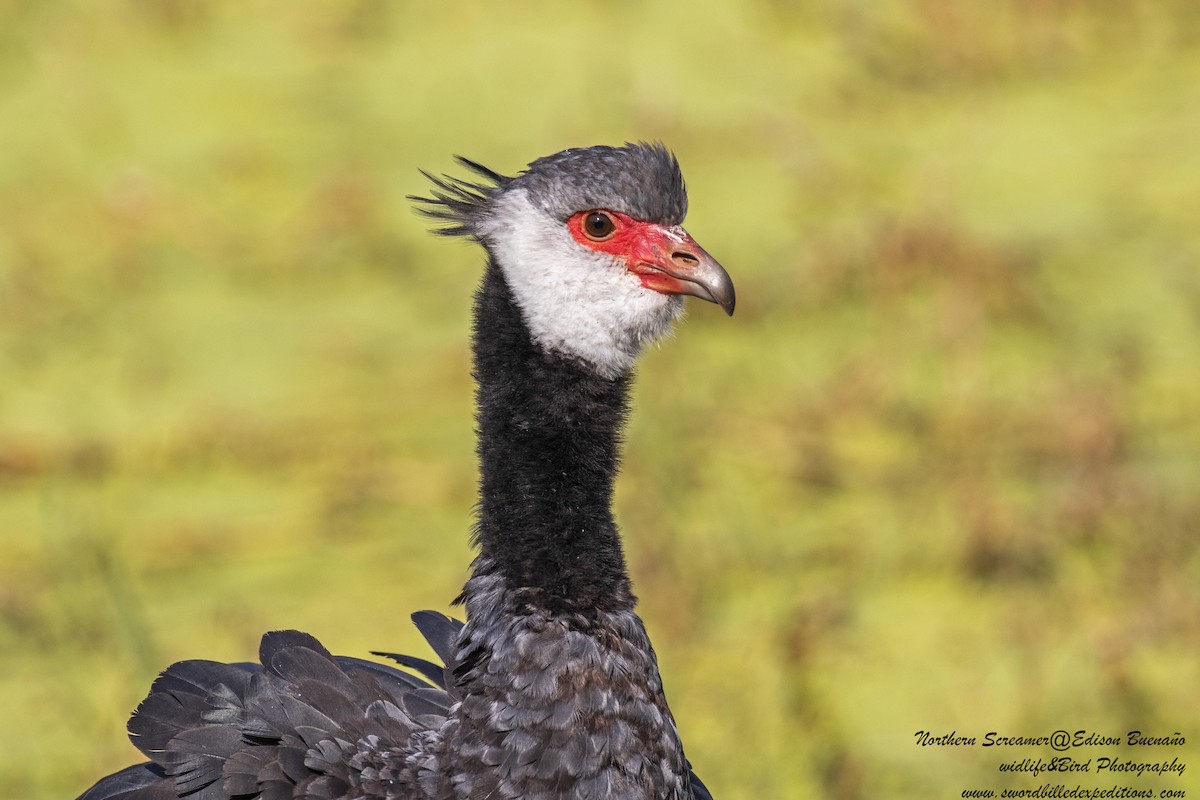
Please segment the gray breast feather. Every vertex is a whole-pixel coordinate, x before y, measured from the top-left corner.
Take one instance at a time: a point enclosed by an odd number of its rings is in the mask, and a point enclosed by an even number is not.
[[[526,607],[519,613],[502,613],[515,603],[493,576],[467,588],[469,623],[460,635],[455,660],[467,667],[455,672],[455,693],[465,698],[448,718],[442,744],[459,797],[530,798],[686,798],[692,797],[690,773],[664,696],[655,655],[640,619],[632,611],[598,615],[586,620],[552,616]]]

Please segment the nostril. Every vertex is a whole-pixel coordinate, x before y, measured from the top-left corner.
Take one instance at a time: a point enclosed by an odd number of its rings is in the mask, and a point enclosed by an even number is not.
[[[693,254],[683,251],[675,251],[671,257],[673,261],[685,266],[693,267],[699,264],[699,259]]]

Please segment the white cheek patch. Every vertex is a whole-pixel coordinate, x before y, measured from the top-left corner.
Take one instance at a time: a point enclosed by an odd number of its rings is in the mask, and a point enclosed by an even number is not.
[[[517,188],[497,199],[482,234],[505,276],[535,341],[546,350],[573,357],[592,367],[602,377],[612,379],[630,370],[643,346],[665,335],[683,308],[682,298],[646,289],[619,258],[586,249],[574,239],[564,225],[531,204],[525,191]]]

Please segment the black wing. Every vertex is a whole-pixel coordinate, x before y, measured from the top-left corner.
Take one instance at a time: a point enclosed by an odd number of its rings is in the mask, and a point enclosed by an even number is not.
[[[314,637],[293,630],[265,634],[260,649],[260,664],[223,664],[206,660],[176,663],[159,676],[129,722],[130,739],[151,761],[105,777],[78,800],[165,800],[182,796],[192,800],[223,800],[259,795],[266,800],[285,800],[297,797],[334,799],[348,795],[372,797],[425,797],[420,764],[407,763],[412,734],[439,728],[453,700],[444,688],[384,664],[330,654]],[[421,612],[413,617],[439,656],[453,658],[452,642],[462,624],[434,612]],[[398,657],[403,662],[431,663],[409,657]]]
[[[187,661],[170,666],[155,682],[129,722],[130,739],[152,761],[130,767],[99,781],[78,800],[230,800],[260,796],[263,800],[334,799],[349,796],[371,798],[428,798],[437,796],[436,775],[423,773],[421,763],[410,763],[410,741],[417,732],[439,730],[456,698],[450,677],[456,667],[455,645],[463,624],[431,610],[413,614],[414,622],[445,665],[406,655],[378,652],[423,675],[430,682],[382,663],[332,655],[313,637],[293,630],[265,634],[260,649],[260,664]],[[694,800],[712,800],[712,796],[688,766]]]

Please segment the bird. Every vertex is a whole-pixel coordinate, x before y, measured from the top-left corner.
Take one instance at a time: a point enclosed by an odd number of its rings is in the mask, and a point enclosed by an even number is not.
[[[314,636],[297,631],[274,631],[262,636],[257,663],[178,662],[159,675],[127,724],[130,739],[149,760],[103,778],[78,800],[380,799],[397,800],[608,798],[635,800],[711,800],[711,794],[690,767],[664,693],[655,653],[639,614],[611,505],[635,361],[646,346],[668,334],[690,295],[734,313],[735,293],[729,273],[682,228],[688,195],[677,159],[660,141],[568,149],[535,160],[512,177],[457,156],[469,179],[421,172],[432,184],[427,196],[409,196],[437,233],[482,244],[487,262],[474,298],[472,334],[479,491],[472,539],[478,550],[457,603],[465,608],[465,623],[433,611],[419,611],[411,618],[442,663],[387,651],[374,653],[396,664],[331,654]]]

